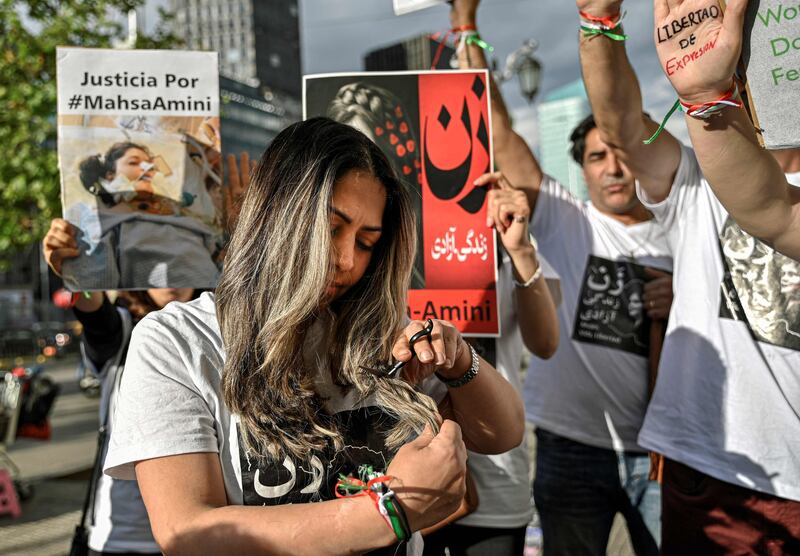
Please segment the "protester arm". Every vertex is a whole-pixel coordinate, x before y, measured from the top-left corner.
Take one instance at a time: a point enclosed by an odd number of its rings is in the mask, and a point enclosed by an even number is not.
[[[627,166],[638,180],[651,202],[660,202],[667,197],[680,161],[680,143],[665,130],[650,146],[642,143],[657,130],[657,125],[644,114],[640,86],[627,55],[624,41],[617,41],[602,35],[585,36],[581,31],[579,42],[580,59],[584,83],[601,138]],[[577,0],[578,10],[595,17],[613,17],[620,13],[622,0]]]
[[[137,480],[146,506],[155,538],[165,555],[224,554],[307,554],[324,555],[361,553],[391,544],[395,536],[383,521],[369,496],[307,504],[291,504],[276,506],[228,506],[218,454],[210,453],[194,453],[142,461],[136,465]]]
[[[538,357],[546,359],[554,354],[559,342],[559,324],[554,302],[550,294],[550,290],[542,276],[536,248],[529,235],[528,224],[532,212],[527,200],[527,196],[523,190],[513,185],[503,173],[495,172],[480,177],[479,183],[490,186],[487,206],[487,226],[495,228],[505,250],[511,259],[513,278],[519,286],[515,288],[515,311],[523,340],[528,350]]]
[[[535,205],[543,175],[540,167],[530,148],[522,137],[513,130],[511,119],[501,93],[490,73],[491,107],[492,119],[491,128],[495,164],[509,179],[525,192],[531,207]],[[477,32],[477,21],[476,14],[479,0],[455,0],[452,5],[451,22],[453,28],[475,27]],[[464,69],[485,69],[489,67],[483,49],[474,44],[466,44],[458,54],[459,66]]]
[[[74,307],[74,314],[83,327],[83,335],[82,339],[86,355],[98,370],[102,369],[108,360],[114,357],[122,346],[123,334],[122,319],[118,311],[110,302],[103,292],[92,292],[91,298],[86,298],[81,293]]]
[[[687,115],[686,120],[693,146],[703,173],[720,201],[743,229],[791,257],[800,259],[800,190],[789,185],[780,166],[773,156],[760,147],[754,129],[743,109],[727,106],[705,119]],[[701,105],[720,98],[731,92],[734,73],[741,51],[744,16],[748,0],[730,0],[725,11],[710,9],[718,4],[712,0],[690,0],[671,2],[655,0],[656,46],[664,70],[682,101],[691,106]],[[666,38],[666,34],[658,31],[703,9],[708,16],[698,24]],[[703,55],[684,63],[685,50],[680,46],[691,40],[702,49]],[[675,60],[682,61],[680,69]]]
[[[478,356],[478,372],[471,380],[459,386],[447,387],[448,395],[443,403],[443,415],[451,415],[461,427],[464,441],[468,449],[478,453],[491,454],[503,453],[519,445],[522,441],[524,430],[524,411],[521,398],[513,386],[487,362]],[[421,321],[412,321],[402,332],[393,346],[392,355],[396,360],[408,362],[403,369],[403,378],[414,384],[419,384],[435,372],[441,380],[458,380],[472,370],[472,352],[467,343],[451,323],[437,320],[434,325],[430,341],[426,338],[419,339],[413,346],[418,357],[413,358],[409,348],[409,339],[425,328]]]

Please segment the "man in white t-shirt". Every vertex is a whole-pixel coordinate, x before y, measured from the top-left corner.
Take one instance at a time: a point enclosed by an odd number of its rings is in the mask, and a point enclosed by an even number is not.
[[[492,89],[492,130],[496,163],[507,179],[525,191],[533,209],[531,228],[540,252],[559,275],[562,301],[559,307],[560,345],[550,360],[533,359],[525,382],[527,418],[537,426],[537,455],[534,499],[541,518],[545,554],[604,554],[615,513],[624,514],[637,554],[658,554],[660,508],[658,483],[648,480],[649,457],[636,441],[645,413],[648,397],[649,330],[651,318],[666,319],[672,297],[670,276],[652,269],[672,269],[671,254],[664,232],[636,198],[633,175],[601,140],[590,117],[573,133],[573,155],[583,168],[591,200],[589,204],[575,198],[555,180],[544,175],[526,143],[514,131],[497,87]],[[454,28],[474,30],[477,0],[455,0],[451,19]],[[483,51],[473,44],[465,44],[461,59],[467,58],[471,67],[486,67]],[[497,177],[490,174],[475,183],[488,184]]]
[[[641,94],[616,23],[612,37],[596,33],[579,40],[584,81],[603,137],[639,178],[637,193],[664,226],[675,254],[675,299],[664,346],[658,380],[638,442],[665,455],[662,520],[663,554],[800,554],[800,286],[800,264],[742,230],[715,195],[716,190],[753,231],[789,252],[792,211],[789,200],[800,192],[786,183],[800,184],[800,150],[786,151],[774,158],[759,148],[752,127],[743,111],[734,106],[714,104],[731,84],[741,42],[742,17],[746,2],[731,0],[725,22],[716,2],[656,2],[655,22],[659,30],[675,21],[687,23],[675,37],[656,36],[658,54],[683,102],[697,106],[688,109],[696,115],[712,107],[713,120],[686,119],[697,156],[664,131],[651,145],[642,144],[656,129],[655,123],[641,116]],[[620,0],[577,0],[584,21],[618,22],[621,10]],[[686,55],[680,45],[692,44],[713,46],[675,70],[669,60]],[[748,210],[741,203],[757,204],[760,200],[767,204],[759,209]],[[771,221],[752,220],[754,212]],[[742,198],[733,201],[733,189]]]

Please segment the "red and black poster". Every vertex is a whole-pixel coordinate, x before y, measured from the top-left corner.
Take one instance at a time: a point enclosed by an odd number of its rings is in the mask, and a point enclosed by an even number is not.
[[[473,181],[492,167],[488,73],[485,69],[464,71],[382,72],[311,75],[304,77],[303,97],[304,117],[326,116],[361,130],[379,145],[394,165],[398,175],[410,189],[417,214],[418,249],[409,293],[408,312],[412,319],[436,318],[450,321],[468,336],[496,336],[500,334],[496,287],[497,269],[495,236],[492,229],[486,227],[486,188],[474,186]]]

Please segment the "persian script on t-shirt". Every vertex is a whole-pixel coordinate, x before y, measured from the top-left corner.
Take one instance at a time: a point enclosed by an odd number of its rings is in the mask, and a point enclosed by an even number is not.
[[[726,269],[721,286],[719,317],[744,322],[758,341],[800,351],[800,262],[783,255],[746,233],[729,216],[720,233],[720,245]]]
[[[359,465],[370,465],[377,471],[385,471],[394,454],[385,445],[385,436],[395,421],[381,409],[373,406],[337,412],[335,418],[338,426],[344,437],[344,448],[338,451],[331,447],[323,451],[312,451],[304,461],[298,461],[286,455],[280,463],[269,457],[258,457],[246,450],[239,432],[239,451],[242,480],[243,504],[254,506],[271,506],[287,504],[318,502],[335,498],[335,486],[341,475],[357,477]],[[394,546],[370,552],[371,555],[406,554],[405,547]]]
[[[599,345],[647,357],[649,352],[649,320],[642,302],[643,287],[646,280],[644,266],[627,260],[614,261],[593,255],[589,255],[576,310],[575,321],[572,340]]]

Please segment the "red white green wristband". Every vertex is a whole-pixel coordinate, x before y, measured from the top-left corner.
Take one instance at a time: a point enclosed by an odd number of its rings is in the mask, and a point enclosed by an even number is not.
[[[583,36],[587,38],[600,35],[605,36],[616,41],[625,41],[629,37],[621,32],[621,21],[626,17],[624,13],[606,17],[598,17],[579,10],[581,21],[580,27],[583,33]]]
[[[655,133],[649,138],[643,141],[644,144],[648,145],[654,142],[661,133],[665,127],[667,122],[676,110],[679,108],[689,116],[701,119],[707,119],[718,113],[726,108],[743,108],[743,103],[741,100],[737,82],[734,78],[732,87],[724,94],[718,98],[704,103],[696,104],[690,104],[678,99],[674,104],[662,121]]]
[[[739,108],[743,108],[743,103],[740,97],[738,86],[734,79],[734,85],[724,94],[718,98],[711,101],[699,104],[690,104],[680,100],[680,106],[683,112],[694,118],[707,119],[724,109],[730,107]]]

